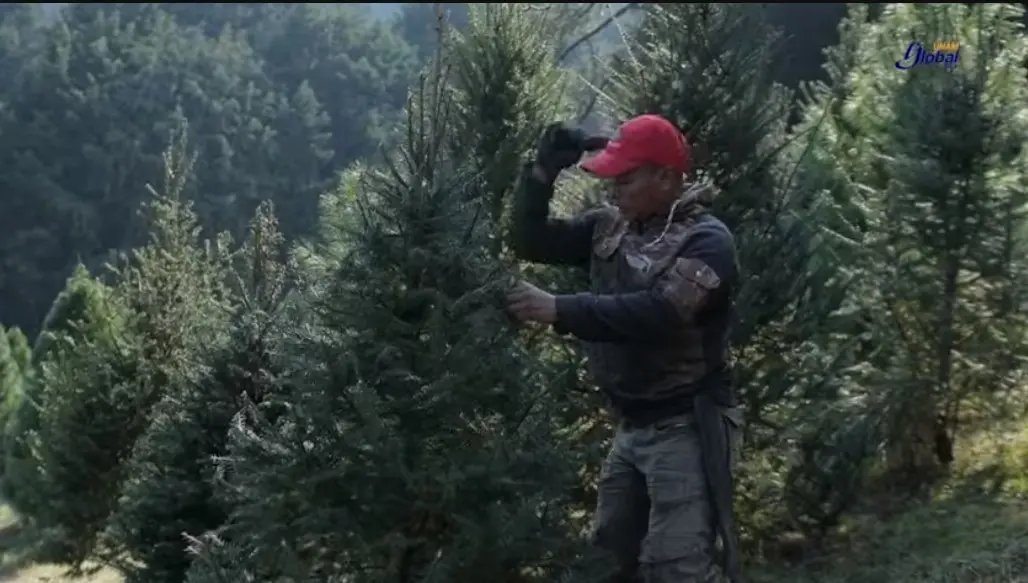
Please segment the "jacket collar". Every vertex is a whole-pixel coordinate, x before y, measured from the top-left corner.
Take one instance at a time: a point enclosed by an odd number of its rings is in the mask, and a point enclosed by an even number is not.
[[[671,223],[680,222],[700,214],[709,212],[714,200],[720,191],[712,184],[690,183],[684,185],[682,193],[667,212],[657,214],[632,226],[645,232],[656,227],[662,229]]]

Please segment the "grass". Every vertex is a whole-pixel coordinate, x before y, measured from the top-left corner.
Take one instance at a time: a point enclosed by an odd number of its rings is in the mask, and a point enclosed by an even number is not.
[[[999,501],[954,499],[933,502],[883,521],[867,516],[851,521],[836,543],[836,550],[800,565],[788,566],[769,566],[751,575],[755,583],[1028,583],[1028,502],[1011,499]]]
[[[933,499],[884,518],[869,512],[849,519],[824,555],[793,565],[766,565],[749,574],[753,583],[1028,583],[1028,424],[1023,421],[1005,430],[992,430],[958,444],[958,456],[950,479],[938,489]]]
[[[754,567],[747,575],[751,583],[1028,583],[1028,423],[1003,431],[993,431],[961,444],[951,480],[938,491],[934,499],[885,518],[870,512],[849,519],[823,555],[807,559],[798,565],[771,564]],[[10,510],[0,505],[0,583],[122,583],[120,576],[107,569],[87,578],[71,579],[60,566],[27,564],[24,553],[29,544]]]

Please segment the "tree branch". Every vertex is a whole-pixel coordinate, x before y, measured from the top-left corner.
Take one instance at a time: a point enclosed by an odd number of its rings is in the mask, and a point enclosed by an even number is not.
[[[574,51],[597,35],[601,33],[611,24],[630,10],[638,7],[640,3],[627,3],[595,26],[570,44],[558,55],[557,62],[560,63],[569,57]]]

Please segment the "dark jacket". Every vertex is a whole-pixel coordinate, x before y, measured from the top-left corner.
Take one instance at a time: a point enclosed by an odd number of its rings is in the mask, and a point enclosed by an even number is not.
[[[556,331],[574,335],[586,343],[590,370],[618,413],[631,422],[646,424],[693,409],[693,397],[700,391],[712,390],[725,407],[735,405],[729,387],[727,337],[731,314],[731,297],[737,274],[734,240],[728,229],[708,212],[714,192],[711,188],[691,185],[667,216],[656,217],[644,224],[629,225],[612,206],[594,209],[570,219],[555,219],[548,216],[553,187],[534,178],[526,165],[515,207],[514,249],[521,258],[535,262],[581,266],[590,269],[592,292],[558,296]]]

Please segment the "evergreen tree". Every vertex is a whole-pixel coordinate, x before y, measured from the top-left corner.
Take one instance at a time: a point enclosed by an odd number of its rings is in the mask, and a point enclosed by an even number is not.
[[[71,4],[39,40],[12,83],[15,89],[4,97],[1,132],[18,138],[0,142],[0,188],[9,195],[0,200],[0,230],[5,231],[0,277],[0,306],[5,320],[34,335],[49,302],[78,260],[97,273],[114,252],[145,244],[146,224],[136,216],[145,197],[145,184],[160,178],[163,150],[183,118],[189,121],[196,147],[203,152],[195,169],[201,197],[194,201],[201,225],[214,231],[245,232],[247,218],[264,198],[277,198],[286,231],[296,233],[310,229],[318,196],[330,174],[329,127],[320,101],[298,83],[281,92],[242,33],[229,31],[216,38],[207,38],[200,30],[180,25],[154,5],[144,4],[132,10],[118,4]]]
[[[844,128],[844,139],[821,142],[818,157],[837,168],[836,195],[857,201],[846,209],[861,251],[849,258],[865,282],[852,307],[862,312],[874,350],[868,350],[862,390],[848,394],[851,400],[865,404],[864,418],[875,418],[873,440],[887,445],[889,473],[911,487],[925,482],[952,460],[954,433],[960,420],[992,415],[998,404],[1008,402],[1011,387],[1019,384],[1024,351],[1023,316],[1024,265],[1022,260],[1025,190],[1024,126],[1021,117],[1027,83],[1018,68],[1027,47],[1018,23],[1024,12],[1016,4],[923,6],[888,5],[876,22],[863,24],[857,43],[846,52],[854,56],[851,75],[830,87],[843,102],[832,112],[837,127]],[[896,37],[925,43],[952,38],[960,43],[960,60],[951,71],[941,66],[922,66],[899,72],[893,64],[903,59]]]
[[[39,521],[50,500],[45,490],[40,457],[40,431],[43,420],[42,411],[46,397],[44,379],[48,370],[53,370],[54,363],[76,353],[76,347],[95,341],[91,336],[100,335],[106,338],[108,329],[118,334],[125,321],[119,317],[118,310],[110,301],[111,290],[93,278],[83,266],[79,265],[55,300],[45,320],[43,329],[36,341],[21,376],[20,394],[13,405],[5,432],[3,497],[30,525]]]
[[[402,38],[415,49],[421,62],[426,63],[432,59],[439,47],[439,38],[436,9],[441,9],[448,27],[458,31],[465,31],[471,18],[469,13],[475,8],[475,4],[463,3],[401,3],[392,23],[393,27]]]
[[[100,288],[102,294],[97,313],[90,313],[81,321],[77,341],[69,337],[59,337],[45,361],[40,366],[38,381],[39,429],[35,436],[42,486],[35,494],[40,497],[36,519],[44,537],[44,558],[67,561],[76,566],[89,555],[92,532],[103,521],[117,490],[117,480],[111,480],[109,472],[123,454],[118,442],[123,428],[117,424],[117,410],[132,405],[118,389],[124,389],[123,382],[137,372],[132,362],[122,358],[132,351],[132,341],[127,332],[129,312],[110,289]]]
[[[24,384],[30,368],[31,352],[26,337],[16,328],[5,329],[0,325],[0,456],[10,450],[11,443],[10,438],[14,418],[23,398]],[[4,466],[0,463],[0,480],[3,479]]]
[[[367,5],[348,3],[211,3],[207,4],[161,3],[159,9],[174,16],[178,23],[200,26],[213,39],[228,31],[237,31],[245,37],[263,62],[263,70],[281,94],[290,95],[303,85],[308,85],[330,120],[329,145],[332,151],[332,168],[340,168],[372,154],[387,129],[397,121],[409,84],[424,61],[415,57],[417,50],[394,26],[371,17]],[[289,199],[276,200],[278,212],[285,212]],[[137,5],[119,5],[121,10],[135,11]],[[423,9],[431,12],[432,4],[422,4]],[[418,21],[418,26],[427,26],[428,21]]]
[[[861,398],[863,387],[879,382],[866,363],[885,347],[875,343],[875,327],[861,305],[876,289],[875,269],[865,262],[864,236],[869,225],[861,207],[862,187],[851,179],[874,158],[855,125],[846,99],[855,72],[863,59],[860,45],[868,32],[870,7],[854,4],[838,29],[839,44],[826,50],[825,80],[804,85],[799,120],[791,132],[793,140],[784,152],[795,170],[795,186],[801,190],[816,194],[805,219],[818,227],[817,245],[810,261],[834,267],[832,288],[845,291],[838,310],[828,318],[815,341],[819,349],[812,354],[832,360],[820,366],[836,373],[822,380],[818,390],[805,393],[806,406],[795,416],[802,431],[793,431],[796,454],[777,487],[784,490],[785,513],[799,529],[818,538],[824,536],[859,500],[879,451],[882,430],[877,406]],[[767,523],[781,518],[772,514]]]
[[[45,17],[40,5],[32,3],[5,3],[0,8],[0,73],[6,81],[0,92],[0,101],[6,102],[18,93],[23,75],[23,69],[35,54],[44,39]]]
[[[373,153],[385,136],[385,130],[396,123],[408,88],[416,73],[418,64],[412,49],[385,23],[375,22],[357,6],[343,3],[332,4],[284,3],[291,10],[277,23],[278,33],[259,39],[265,74],[289,95],[303,84],[309,85],[329,117],[331,132],[329,144],[333,154],[333,168],[340,168]],[[286,199],[276,206],[284,209]]]
[[[451,89],[455,107],[450,156],[466,159],[479,183],[468,193],[482,204],[493,224],[491,248],[497,257],[510,257],[505,244],[514,189],[523,163],[532,157],[543,128],[554,121],[571,119],[574,109],[568,94],[574,78],[556,65],[560,48],[554,40],[563,37],[568,25],[564,6],[530,6],[508,3],[470,5],[467,24],[453,41]],[[534,334],[523,337],[524,347],[534,355],[543,377],[555,393],[557,422],[569,446],[567,454],[581,476],[574,490],[574,507],[584,523],[595,507],[595,486],[609,419],[605,400],[585,376],[584,356],[577,341],[548,334]],[[583,210],[596,202],[595,181],[567,171],[560,177],[554,209],[569,214]],[[580,291],[589,287],[587,271],[524,264],[518,268],[532,280],[552,289]]]
[[[570,108],[563,97],[568,81],[555,64],[557,48],[552,44],[538,12],[529,12],[525,6],[511,3],[471,5],[466,29],[454,42],[451,65],[453,97],[455,105],[453,130],[448,135],[452,141],[448,146],[452,157],[466,157],[469,161],[471,170],[482,182],[471,194],[480,198],[494,225],[495,238],[492,248],[497,255],[501,252],[507,227],[506,216],[522,163],[533,151],[543,126],[568,115]]]
[[[581,548],[571,534],[564,506],[574,475],[551,415],[552,395],[533,373],[500,306],[510,278],[489,252],[489,222],[480,202],[468,202],[468,192],[478,180],[445,154],[452,112],[438,67],[414,95],[407,122],[407,142],[382,166],[367,169],[360,178],[352,208],[357,223],[348,236],[348,249],[322,293],[310,299],[320,321],[300,337],[294,351],[288,412],[273,422],[253,407],[234,429],[224,467],[229,490],[238,503],[226,528],[204,540],[189,581],[302,580],[399,581],[417,582],[551,581],[559,577]]]
[[[229,511],[228,503],[215,495],[214,460],[224,454],[231,421],[245,402],[259,404],[273,382],[272,361],[281,333],[281,307],[288,289],[288,274],[282,260],[282,238],[269,205],[263,205],[254,220],[248,244],[237,255],[233,282],[231,339],[210,358],[210,371],[198,383],[166,396],[155,407],[149,426],[137,442],[129,462],[117,510],[109,520],[102,547],[108,558],[125,576],[126,582],[181,583],[191,562],[186,536],[197,536],[221,526]]]
[[[96,550],[97,537],[115,507],[126,476],[125,461],[151,422],[153,406],[167,395],[177,394],[198,382],[206,373],[204,357],[224,343],[226,314],[223,285],[224,254],[222,245],[203,245],[196,218],[183,196],[190,163],[183,155],[184,142],[178,142],[166,157],[166,195],[155,197],[150,209],[153,222],[150,244],[136,252],[114,275],[115,284],[102,295],[104,311],[82,320],[88,324],[79,341],[56,344],[40,368],[38,402],[39,426],[37,444],[46,504],[38,513],[40,525],[50,530],[52,559],[79,568]]]

